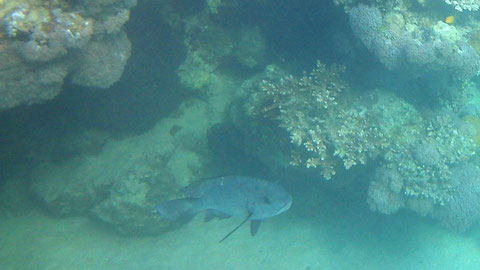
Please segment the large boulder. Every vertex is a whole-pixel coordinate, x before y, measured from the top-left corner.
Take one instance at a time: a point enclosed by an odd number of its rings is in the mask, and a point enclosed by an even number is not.
[[[207,129],[219,119],[211,115],[208,105],[204,102],[196,100],[182,104],[177,115],[161,120],[154,128],[142,135],[121,140],[114,140],[107,143],[98,155],[85,155],[59,163],[38,168],[35,172],[31,187],[32,192],[52,213],[60,215],[78,215],[88,214],[96,219],[109,224],[122,233],[156,233],[165,229],[168,224],[157,217],[154,212],[155,205],[162,201],[181,196],[179,190],[204,175],[207,149]]]

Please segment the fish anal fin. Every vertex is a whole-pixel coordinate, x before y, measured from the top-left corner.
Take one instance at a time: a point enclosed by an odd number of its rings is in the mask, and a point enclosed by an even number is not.
[[[250,226],[250,231],[252,236],[256,236],[255,235],[258,231],[261,224],[261,220],[252,220]]]
[[[208,211],[207,209],[204,220],[206,222],[210,221],[215,218],[223,219],[230,218],[231,216],[218,211],[217,210],[209,209]]]
[[[165,219],[173,222],[178,221],[187,221],[193,218],[197,214],[196,203],[197,199],[189,198],[185,198],[181,199],[176,199],[164,202],[160,204],[156,207],[156,211],[161,217]]]
[[[212,210],[207,210],[205,214],[204,221],[204,222],[208,222],[210,221],[216,217],[214,213],[213,214]]]

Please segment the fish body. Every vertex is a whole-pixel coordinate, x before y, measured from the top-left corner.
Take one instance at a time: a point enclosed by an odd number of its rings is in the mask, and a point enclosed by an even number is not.
[[[292,197],[278,184],[255,178],[240,176],[229,176],[205,180],[197,184],[188,187],[185,191],[185,198],[168,201],[160,204],[156,209],[159,215],[164,218],[173,221],[192,217],[202,211],[207,211],[206,219],[207,221],[215,217],[223,218],[234,217],[239,217],[244,218],[244,223],[249,220],[252,221],[252,236],[258,229],[259,221],[270,218],[288,210],[292,202]]]
[[[454,16],[447,16],[445,19],[445,23],[450,24],[454,23]]]

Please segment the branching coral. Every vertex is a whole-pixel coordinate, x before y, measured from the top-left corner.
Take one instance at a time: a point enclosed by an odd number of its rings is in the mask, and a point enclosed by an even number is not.
[[[333,109],[337,104],[335,99],[339,93],[347,88],[346,84],[341,80],[340,76],[343,71],[344,67],[334,67],[327,69],[325,65],[318,61],[317,68],[308,74],[304,73],[300,79],[293,76],[289,76],[282,78],[277,82],[263,81],[260,86],[266,94],[272,98],[270,108],[276,108],[279,112],[278,120],[280,121],[280,126],[286,129],[290,134],[291,143],[297,146],[292,155],[293,158],[291,164],[296,165],[304,164],[307,168],[320,166],[326,179],[330,179],[335,172],[333,168],[333,163],[327,152],[328,138],[328,132],[325,120],[334,114]]]
[[[320,168],[324,177],[329,180],[335,173],[336,156],[341,159],[345,168],[348,169],[357,164],[365,164],[369,158],[377,155],[386,144],[385,136],[375,125],[375,116],[362,107],[357,108],[353,107],[345,108],[338,103],[339,94],[349,89],[341,77],[345,67],[337,66],[327,67],[318,61],[316,68],[309,74],[305,73],[299,78],[290,75],[280,79],[276,82],[264,80],[261,84],[262,89],[270,98],[270,102],[263,111],[279,110],[275,120],[280,121],[279,125],[289,133],[292,146],[292,165],[304,165],[308,168]]]
[[[364,107],[358,108],[351,108],[347,110],[340,110],[335,120],[329,126],[331,141],[335,149],[333,154],[342,159],[345,168],[348,169],[353,166],[359,164],[365,164],[369,158],[375,158],[385,148],[389,145],[386,137],[378,122],[377,112],[372,110],[368,110]]]

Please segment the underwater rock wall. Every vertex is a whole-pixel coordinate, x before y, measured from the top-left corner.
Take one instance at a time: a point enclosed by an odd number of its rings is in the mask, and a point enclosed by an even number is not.
[[[176,116],[165,118],[149,131],[142,135],[122,140],[112,140],[104,146],[102,152],[95,155],[84,155],[53,165],[40,166],[34,173],[31,189],[34,196],[51,212],[58,215],[88,215],[110,225],[121,233],[138,233],[149,234],[164,231],[168,224],[160,219],[153,211],[159,202],[181,196],[179,190],[203,175],[207,161],[205,154],[207,128],[219,120],[205,102],[194,101],[182,106],[179,110],[180,116]]]
[[[0,72],[0,111],[24,104],[38,103],[52,98],[60,92],[64,80],[68,74],[73,74],[75,83],[83,86],[101,88],[108,88],[119,79],[130,53],[130,44],[121,26],[128,20],[129,10],[136,5],[136,1],[129,0],[113,1],[78,1],[74,3],[66,1],[19,0],[21,1],[0,1],[0,64],[2,68]],[[79,65],[79,59],[83,59]],[[112,42],[117,45],[112,46]]]

